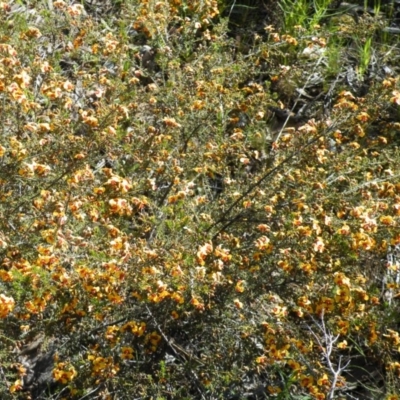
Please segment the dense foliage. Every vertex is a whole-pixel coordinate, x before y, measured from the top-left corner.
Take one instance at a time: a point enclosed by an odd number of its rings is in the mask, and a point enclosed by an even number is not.
[[[398,399],[400,388],[400,180],[400,94],[396,5],[377,1],[348,4],[326,1],[113,0],[72,2],[59,0],[27,1],[0,1],[0,395],[2,399]]]

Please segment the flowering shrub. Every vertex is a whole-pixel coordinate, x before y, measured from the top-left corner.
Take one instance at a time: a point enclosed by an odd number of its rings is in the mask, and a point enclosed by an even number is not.
[[[399,285],[400,205],[398,119],[399,96],[398,67],[385,58],[387,43],[380,38],[370,39],[370,30],[384,26],[378,14],[360,16],[358,25],[323,17],[288,27],[288,21],[245,30],[252,13],[237,21],[226,11],[240,4],[213,1],[106,1],[94,11],[91,2],[71,3],[56,1],[26,5],[12,0],[0,3],[0,99],[2,104],[0,146],[0,281],[1,399],[104,398],[244,398],[248,396],[329,399],[352,396],[395,399],[399,390]],[[364,43],[362,59],[346,54]],[[367,57],[370,46],[375,46],[376,62]],[[249,10],[262,6],[243,1],[241,5]],[[43,365],[52,372],[40,381]],[[353,371],[366,371],[366,381]],[[396,60],[397,46],[389,47]]]

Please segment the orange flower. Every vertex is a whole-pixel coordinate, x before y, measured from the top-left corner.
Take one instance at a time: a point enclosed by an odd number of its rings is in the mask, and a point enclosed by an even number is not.
[[[180,124],[176,122],[175,118],[170,118],[166,117],[163,119],[163,123],[164,122],[166,126],[171,127],[181,127],[181,125]]]
[[[190,302],[196,309],[201,311],[205,308],[203,303],[202,303],[198,300],[196,298],[192,298],[191,302]]]
[[[0,318],[6,318],[9,313],[14,309],[15,302],[13,298],[12,297],[8,297],[2,294],[0,294]]]
[[[234,299],[234,303],[236,307],[236,308],[240,309],[243,308],[243,303],[238,300],[240,299]]]
[[[267,251],[267,252],[271,251],[273,247],[271,243],[270,242],[269,238],[265,236],[262,236],[255,241],[255,246],[258,250],[263,251]]]
[[[213,247],[212,243],[205,243],[204,245],[200,247],[197,253],[197,259],[200,265],[204,265],[206,257],[213,251]]]
[[[399,105],[400,105],[400,92],[396,90],[392,92],[393,96],[390,100],[391,102],[396,104]]]

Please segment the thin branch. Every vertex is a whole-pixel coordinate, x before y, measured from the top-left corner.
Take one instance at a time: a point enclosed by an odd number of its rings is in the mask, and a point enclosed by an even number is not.
[[[210,232],[213,228],[222,222],[226,221],[227,217],[232,210],[247,196],[256,188],[290,161],[311,145],[319,141],[323,137],[336,128],[336,124],[332,124],[325,133],[318,136],[310,141],[299,149],[295,151],[286,158],[275,167],[270,170],[247,189],[222,215],[219,219],[206,229],[206,232]],[[228,226],[232,223],[230,222],[224,226],[212,237],[214,238]]]
[[[80,400],[82,400],[86,398],[90,397],[91,398],[90,396],[97,392],[101,387],[102,386],[102,382],[101,384],[91,391],[79,399]]]
[[[342,365],[342,356],[339,356],[337,367],[334,366],[331,359],[332,353],[335,345],[340,336],[339,334],[335,336],[327,330],[324,319],[324,312],[322,312],[321,319],[321,323],[319,323],[312,317],[314,322],[323,334],[323,340],[321,340],[313,330],[308,326],[309,331],[313,335],[321,349],[329,370],[332,376],[332,383],[326,400],[333,400],[335,392],[337,389],[337,385],[340,377],[350,364],[350,360],[344,365]]]
[[[168,346],[178,358],[182,360],[187,361],[186,356],[190,360],[196,361],[205,367],[205,364],[201,362],[198,358],[191,354],[187,352],[179,346],[177,345],[170,339],[167,336],[163,331],[157,321],[155,317],[147,305],[146,308],[153,321],[165,342],[166,342]],[[203,385],[200,382],[198,377],[195,372],[191,369],[189,369],[190,373],[195,379],[196,387],[201,397],[201,398],[205,400],[202,389]]]

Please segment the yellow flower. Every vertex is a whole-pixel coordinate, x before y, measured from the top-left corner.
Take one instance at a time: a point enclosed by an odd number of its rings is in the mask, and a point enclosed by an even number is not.
[[[23,380],[19,379],[15,381],[13,385],[11,385],[10,389],[9,389],[11,393],[16,393],[14,392],[18,391],[22,390],[23,386],[22,385],[22,381]]]
[[[146,341],[150,342],[153,346],[157,346],[161,340],[161,337],[157,332],[153,331],[153,332],[147,335],[146,337]]]
[[[370,117],[366,112],[363,112],[359,113],[356,117],[356,119],[362,122],[367,122],[370,118]]]
[[[261,356],[256,358],[256,363],[259,364],[265,364],[267,361],[267,357],[265,356]]]
[[[337,232],[338,234],[343,235],[349,235],[351,233],[350,228],[347,224],[344,224]]]
[[[289,360],[287,363],[288,366],[295,371],[299,371],[303,368],[302,367],[298,362],[293,360]]]
[[[243,285],[244,285],[244,281],[243,280],[239,280],[236,285],[235,288],[236,292],[241,293],[243,293],[245,289]]]
[[[275,386],[268,386],[267,389],[270,394],[278,394],[282,391],[279,387]]]
[[[324,375],[320,378],[319,378],[317,382],[318,386],[329,386],[330,384],[327,374],[322,374]]]
[[[339,286],[345,286],[350,287],[350,279],[340,272],[338,272],[334,274],[334,282]]]
[[[341,287],[336,290],[335,301],[340,304],[343,303],[347,303],[351,301],[350,289],[347,287]]]
[[[130,347],[122,347],[121,352],[122,350],[121,357],[123,359],[132,359],[133,357],[134,350]]]
[[[384,225],[393,225],[394,223],[394,221],[392,217],[390,216],[381,216],[380,218],[380,222]]]
[[[314,381],[314,378],[311,376],[302,375],[300,379],[300,384],[302,387],[306,387],[308,388],[312,386]]]
[[[338,343],[337,347],[340,349],[346,349],[348,344],[346,340],[343,341],[339,343]]]
[[[117,340],[117,336],[120,330],[121,329],[117,326],[109,326],[106,331],[105,336],[106,339],[112,342],[114,342]]]
[[[74,367],[63,362],[59,362],[61,363],[58,363],[53,371],[53,376],[56,381],[65,384],[73,380],[77,375],[77,373]]]

